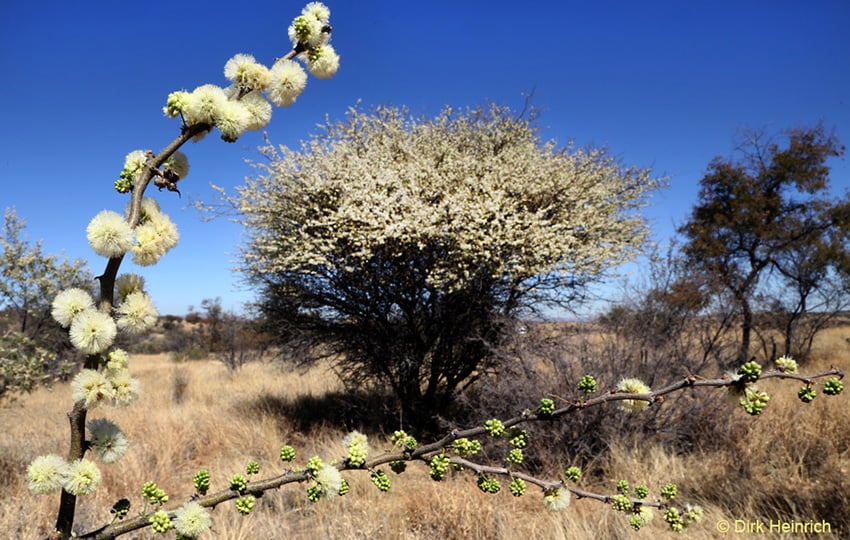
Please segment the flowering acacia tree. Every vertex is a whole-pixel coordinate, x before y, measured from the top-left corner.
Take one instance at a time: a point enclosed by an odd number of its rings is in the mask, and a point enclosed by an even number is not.
[[[260,167],[265,171],[229,199],[251,236],[241,255],[247,276],[261,288],[260,307],[271,328],[287,341],[307,335],[307,344],[319,343],[339,362],[339,371],[349,383],[379,382],[393,390],[411,423],[426,421],[447,405],[458,386],[470,382],[484,365],[508,328],[507,321],[548,304],[567,306],[583,292],[584,286],[633,256],[644,242],[648,228],[637,211],[658,183],[647,171],[623,167],[603,151],[556,147],[556,143],[541,141],[531,119],[496,105],[459,112],[447,108],[435,118],[411,118],[405,110],[383,106],[369,113],[351,110],[346,120],[329,124],[299,150],[266,148],[270,162]]]
[[[71,435],[67,458],[51,455],[37,457],[28,468],[30,490],[39,493],[62,492],[53,538],[71,538],[77,498],[95,492],[103,477],[98,465],[84,456],[89,450],[105,465],[121,459],[130,444],[116,424],[104,418],[86,422],[87,411],[98,406],[130,404],[138,394],[138,385],[128,369],[128,354],[112,345],[118,332],[143,332],[156,321],[156,312],[139,275],[117,275],[123,257],[128,253],[141,265],[153,264],[178,241],[176,228],[153,200],[142,197],[149,183],[174,191],[188,170],[188,162],[176,151],[182,144],[217,128],[225,140],[268,121],[268,108],[262,105],[260,90],[275,103],[290,104],[303,87],[303,72],[290,60],[298,55],[316,75],[330,76],[339,62],[328,42],[329,38],[328,9],[316,2],[309,4],[289,28],[295,49],[269,71],[242,54],[229,61],[225,73],[235,86],[220,92],[209,86],[170,95],[165,114],[183,117],[182,134],[161,153],[130,153],[116,188],[133,196],[124,215],[106,211],[97,215],[88,227],[87,236],[95,252],[108,258],[98,299],[75,287],[57,294],[51,315],[68,329],[73,346],[87,355],[85,367],[71,383],[74,403],[70,416]],[[350,470],[368,471],[375,486],[382,491],[390,489],[391,481],[380,465],[386,464],[398,474],[413,460],[427,463],[434,481],[444,480],[451,466],[478,474],[478,488],[493,494],[501,490],[500,477],[509,478],[511,495],[522,496],[528,483],[540,486],[545,507],[552,511],[565,508],[573,495],[596,499],[628,514],[631,527],[639,528],[650,521],[653,507],[664,510],[664,521],[677,531],[701,518],[700,507],[673,505],[678,492],[673,485],[662,486],[659,498],[650,499],[648,486],[619,482],[616,495],[595,494],[570,484],[579,480],[581,472],[572,466],[557,480],[538,479],[522,471],[523,450],[530,442],[523,423],[564,416],[590,407],[618,401],[624,410],[636,413],[670,393],[693,387],[724,387],[754,415],[762,410],[767,397],[751,389],[755,379],[774,377],[802,380],[810,389],[817,378],[842,374],[835,370],[806,377],[795,374],[796,365],[787,358],[773,371],[762,374],[759,365],[746,365],[737,373],[717,380],[686,379],[653,392],[637,379],[626,379],[608,393],[592,397],[598,383],[589,375],[579,382],[574,400],[557,409],[553,401],[545,398],[535,407],[507,420],[492,419],[479,427],[453,432],[433,443],[420,445],[414,437],[400,431],[394,433],[385,452],[375,454],[366,437],[356,431],[346,438],[347,456],[326,463],[318,456],[309,457],[301,467],[288,466],[265,480],[248,481],[261,470],[258,461],[249,462],[243,472],[231,475],[225,489],[209,493],[211,473],[203,469],[193,476],[194,494],[179,506],[168,509],[169,495],[151,481],[140,487],[143,509],[130,515],[131,500],[121,499],[112,507],[113,522],[77,537],[109,539],[149,526],[158,534],[174,530],[180,539],[197,538],[211,527],[210,508],[232,499],[239,513],[251,514],[257,496],[290,483],[307,483],[306,496],[311,502],[347,493],[349,487],[339,471]],[[474,461],[482,443],[477,437],[505,441],[510,448],[504,466],[489,466]],[[823,384],[823,393],[834,394],[842,390],[840,379],[833,377]],[[283,445],[279,457],[287,464],[296,458],[294,447]],[[265,122],[257,122],[251,110],[261,111]],[[242,100],[249,100],[243,112],[236,112]]]

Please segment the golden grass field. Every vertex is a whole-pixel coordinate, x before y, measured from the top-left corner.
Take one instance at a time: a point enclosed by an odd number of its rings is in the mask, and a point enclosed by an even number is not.
[[[192,476],[200,467],[211,470],[213,491],[225,487],[231,474],[243,471],[249,458],[259,461],[263,478],[285,470],[277,455],[283,443],[296,447],[299,464],[315,453],[328,460],[342,457],[345,431],[329,424],[301,434],[276,409],[257,406],[260,397],[284,400],[339,388],[330,371],[317,367],[307,371],[283,371],[273,364],[253,363],[232,374],[220,363],[208,360],[176,364],[166,355],[132,357],[130,369],[143,385],[140,400],[127,409],[95,409],[88,418],[104,415],[117,422],[131,440],[131,451],[116,464],[102,466],[105,481],[95,494],[78,500],[77,531],[88,531],[109,521],[111,505],[120,497],[129,497],[136,512],[141,506],[140,487],[150,479],[169,492],[172,507],[192,496]],[[796,399],[797,383],[766,380],[762,386],[773,396],[762,417],[751,418],[742,411],[735,416],[736,443],[723,448],[676,456],[653,442],[614,441],[604,461],[609,480],[582,479],[581,488],[613,494],[615,481],[622,478],[648,484],[655,494],[668,480],[679,484],[680,499],[704,505],[706,520],[685,533],[692,539],[721,538],[717,524],[726,519],[733,528],[729,538],[799,538],[807,536],[770,534],[768,516],[781,515],[784,522],[820,522],[827,516],[844,515],[850,507],[850,391],[833,398],[821,395],[807,406]],[[545,511],[531,485],[525,497],[513,498],[505,488],[496,496],[479,492],[473,475],[460,473],[439,484],[429,479],[426,465],[412,462],[401,477],[389,472],[394,485],[387,494],[377,491],[362,470],[344,473],[351,484],[350,494],[314,504],[307,501],[303,485],[290,484],[259,499],[254,513],[246,518],[237,513],[231,500],[212,511],[213,528],[206,538],[235,539],[460,539],[673,538],[658,514],[653,524],[637,532],[630,530],[625,516],[591,500],[574,500],[567,510],[555,514]],[[52,528],[59,495],[35,496],[26,489],[25,471],[29,461],[43,453],[65,454],[68,435],[66,415],[71,405],[68,384],[58,384],[50,389],[41,389],[0,406],[0,476],[4,490],[0,514],[0,539],[41,538]],[[815,359],[802,368],[806,373],[831,366],[850,369],[850,328],[825,330],[815,345]],[[765,535],[734,534],[734,525],[764,519]],[[810,538],[850,538],[846,516],[843,523],[829,523],[832,534],[810,534]],[[370,436],[373,453],[388,448],[387,437]],[[121,538],[164,538],[146,529]],[[175,390],[185,384],[182,400],[175,400]]]

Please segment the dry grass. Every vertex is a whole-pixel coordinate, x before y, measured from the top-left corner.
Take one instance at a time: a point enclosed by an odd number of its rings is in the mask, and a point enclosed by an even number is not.
[[[138,511],[140,487],[145,480],[156,481],[176,503],[192,496],[191,477],[199,467],[212,471],[212,490],[223,488],[231,474],[242,471],[249,458],[260,462],[264,476],[282,471],[282,464],[275,459],[282,443],[295,445],[300,460],[317,453],[328,459],[341,456],[345,430],[333,425],[315,425],[307,432],[298,432],[279,406],[299,396],[320,396],[339,389],[334,377],[324,369],[284,373],[269,364],[250,364],[233,374],[220,363],[203,361],[175,365],[166,355],[133,357],[130,368],[143,384],[141,401],[126,410],[95,410],[91,416],[108,415],[130,436],[134,446],[118,464],[103,466],[104,483],[97,493],[78,502],[78,530],[89,530],[109,520],[108,508],[120,497],[129,497]],[[736,414],[728,428],[729,441],[719,447],[678,456],[653,441],[637,441],[625,434],[601,460],[608,480],[585,479],[583,487],[611,493],[618,479],[647,484],[655,490],[670,480],[679,484],[681,498],[704,505],[707,520],[690,532],[691,539],[717,538],[716,524],[720,519],[830,521],[833,535],[811,535],[820,538],[850,537],[845,509],[850,508],[850,424],[846,395],[836,398],[818,397],[810,406],[796,400],[796,385],[770,384],[772,401],[762,418]],[[229,503],[214,510],[213,539],[327,538],[412,539],[496,538],[511,539],[612,538],[674,538],[659,522],[637,533],[628,528],[625,518],[593,501],[577,500],[564,513],[546,513],[533,491],[521,498],[480,493],[470,475],[456,474],[440,485],[430,480],[424,466],[412,464],[401,478],[391,473],[393,488],[386,494],[376,491],[365,473],[345,473],[352,485],[350,495],[314,504],[307,502],[302,486],[289,485],[258,500],[255,514],[242,518]],[[41,538],[51,528],[58,496],[30,495],[23,480],[26,466],[37,454],[65,452],[69,387],[59,384],[52,389],[41,389],[0,408],[0,480],[6,491],[0,514],[0,538]],[[804,368],[808,371],[834,365],[849,369],[848,328],[826,331],[816,345],[815,360]],[[153,538],[148,530],[126,538]],[[380,450],[379,435],[372,436],[373,449]]]

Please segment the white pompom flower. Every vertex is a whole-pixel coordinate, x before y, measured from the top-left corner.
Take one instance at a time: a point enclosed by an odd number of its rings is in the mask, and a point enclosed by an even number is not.
[[[320,2],[309,2],[302,10],[302,15],[311,16],[326,25],[329,21],[331,12],[327,6]]]
[[[75,402],[83,400],[86,410],[111,402],[114,398],[115,393],[112,385],[105,375],[99,371],[91,369],[82,369],[74,378],[71,383],[72,394],[72,398]]]
[[[83,312],[94,309],[94,302],[90,294],[84,290],[79,288],[70,288],[60,292],[53,301],[51,315],[62,327],[68,328],[76,317]]]
[[[291,60],[283,59],[275,63],[271,70],[273,79],[272,83],[267,91],[268,98],[277,106],[288,106],[292,105],[303,91],[306,86],[307,80],[307,75],[301,65]]]
[[[295,18],[292,23],[288,28],[288,36],[293,45],[296,46],[300,43],[313,47],[320,45],[327,39],[328,34],[321,32],[324,26],[323,22],[312,16],[302,15]]]
[[[113,463],[117,461],[125,455],[129,447],[129,442],[126,436],[116,424],[109,420],[102,418],[89,421],[87,425],[90,432],[90,445],[102,463]]]
[[[140,385],[138,379],[133,378],[128,369],[110,369],[107,375],[107,381],[111,387],[112,398],[113,402],[116,406],[126,406],[132,403],[138,398]]]
[[[175,174],[181,179],[185,178],[188,174],[189,170],[189,166],[188,157],[182,152],[176,150],[163,164],[163,168],[171,170]]]
[[[339,56],[331,45],[324,45],[311,50],[308,54],[308,60],[307,65],[308,69],[316,78],[323,79],[328,79],[334,76],[338,70],[340,62]]]
[[[544,507],[548,510],[554,512],[563,510],[569,506],[571,499],[571,493],[568,488],[560,487],[547,492],[544,496],[543,501]]]
[[[240,100],[248,113],[250,119],[246,127],[247,130],[254,131],[262,129],[266,127],[270,121],[272,114],[272,106],[262,95],[255,91],[247,94]]]
[[[190,95],[183,113],[187,125],[192,125],[200,123],[215,125],[219,115],[221,107],[228,101],[223,88],[210,84],[206,84],[195,89]]]
[[[225,77],[239,87],[248,89],[261,91],[267,88],[271,82],[272,78],[268,68],[261,64],[256,62],[253,56],[246,54],[237,54],[225,63],[224,71]]]
[[[110,210],[103,210],[92,219],[86,229],[87,238],[92,249],[100,256],[111,258],[121,257],[131,248],[133,241],[133,230],[122,215]]]
[[[81,459],[69,464],[63,487],[65,491],[75,496],[92,494],[102,482],[102,475],[98,467],[94,462],[85,459]]]
[[[44,494],[53,492],[62,488],[68,468],[67,462],[60,456],[53,454],[39,456],[33,460],[27,468],[28,484],[28,488],[33,492],[39,494]]]
[[[221,138],[227,142],[235,142],[247,129],[252,120],[250,113],[247,109],[240,101],[232,100],[228,100],[220,106],[218,117],[216,120],[216,126],[221,134]]]
[[[625,378],[620,381],[617,386],[617,390],[621,393],[642,394],[646,394],[651,392],[651,388],[637,378]],[[644,400],[632,400],[629,399],[620,401],[620,408],[625,411],[630,412],[639,412],[645,409],[649,406],[649,402]]]
[[[196,538],[209,529],[212,523],[211,518],[207,510],[196,501],[186,503],[175,511],[175,515],[173,523],[175,529],[179,535],[185,538]]]
[[[133,292],[126,296],[123,302],[117,307],[116,312],[118,316],[117,325],[118,329],[125,331],[132,335],[137,335],[145,332],[154,326],[158,319],[159,314],[149,296],[143,292]]]
[[[111,346],[117,334],[117,329],[114,321],[109,315],[93,309],[78,314],[71,323],[69,334],[72,345],[80,351],[86,354],[96,354],[104,351]]]

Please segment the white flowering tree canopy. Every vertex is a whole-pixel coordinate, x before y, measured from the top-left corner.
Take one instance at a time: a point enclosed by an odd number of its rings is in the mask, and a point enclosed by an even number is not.
[[[429,292],[452,293],[483,277],[500,283],[506,298],[539,297],[562,288],[576,288],[633,257],[647,236],[647,224],[638,211],[658,182],[645,170],[623,167],[605,151],[558,147],[554,142],[542,142],[531,118],[519,116],[501,105],[458,112],[448,107],[434,118],[413,118],[403,109],[382,106],[369,113],[352,109],[343,121],[331,123],[298,150],[266,148],[269,163],[261,165],[263,173],[249,181],[230,202],[236,206],[249,237],[241,255],[248,276],[299,275],[317,287],[330,289],[348,274],[379,273],[392,280],[391,266],[417,266]]]

